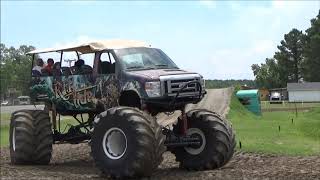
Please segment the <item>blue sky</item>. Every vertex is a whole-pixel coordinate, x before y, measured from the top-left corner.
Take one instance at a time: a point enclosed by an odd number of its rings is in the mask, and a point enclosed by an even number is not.
[[[1,1],[1,43],[17,47],[23,44],[31,45],[41,48],[51,47],[73,43],[79,43],[101,39],[133,39],[146,41],[154,47],[162,48],[176,63],[180,68],[198,72],[208,79],[254,79],[250,66],[254,63],[261,63],[268,57],[272,57],[284,34],[289,32],[293,27],[305,31],[310,25],[310,20],[316,16],[320,8],[320,1],[211,1],[163,1],[155,2],[137,1],[129,2],[123,1],[119,2],[105,1],[70,1],[66,2],[60,1]]]

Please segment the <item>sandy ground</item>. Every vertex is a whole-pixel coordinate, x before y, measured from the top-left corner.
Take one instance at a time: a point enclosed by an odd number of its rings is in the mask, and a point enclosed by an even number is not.
[[[228,112],[229,108],[229,105],[231,97],[233,90],[232,88],[223,88],[221,89],[209,89],[208,88],[207,93],[203,99],[197,104],[191,104],[187,105],[186,110],[186,112],[192,109],[205,109],[213,111],[225,117]],[[158,114],[157,117],[158,123],[163,126],[169,125],[175,123],[177,119],[180,116],[181,112],[177,111],[173,114],[169,116],[163,113]]]
[[[173,179],[177,180],[182,179],[215,179],[219,180],[234,179],[294,179],[298,180],[303,179],[320,179],[320,156],[300,157],[279,156],[248,153],[236,153],[230,162],[222,168],[216,170],[202,171],[187,171],[179,168],[179,164],[176,162],[173,154],[166,152],[164,155],[164,160],[158,169],[150,179]],[[73,179],[110,179],[107,177],[103,177],[99,171],[95,168],[94,163],[90,155],[90,147],[86,144],[73,145],[66,144],[62,145],[54,145],[54,153],[50,164],[46,166],[13,166],[9,164],[10,161],[8,148],[1,148],[1,179]]]
[[[187,171],[179,168],[179,164],[176,162],[173,154],[167,152],[163,155],[164,160],[152,177],[144,179],[214,179],[220,180],[233,179],[298,179],[320,179],[320,156],[300,157],[280,156],[260,154],[237,152],[228,164],[221,168],[216,170],[200,171]],[[1,160],[0,164],[1,172],[1,179],[91,179],[109,179],[101,175],[100,171],[96,169],[93,161],[90,155],[90,147],[85,143],[81,144],[75,145],[66,144],[54,145],[53,156],[50,164],[46,166],[15,166],[10,164],[9,148],[1,148]],[[220,113],[218,114],[226,115],[232,91],[231,89],[216,89],[214,90],[209,90],[207,95],[199,104],[187,106],[187,109],[198,108],[205,108]],[[164,114],[158,115],[159,121],[162,125],[173,123],[179,114],[177,111],[174,115],[169,117]]]

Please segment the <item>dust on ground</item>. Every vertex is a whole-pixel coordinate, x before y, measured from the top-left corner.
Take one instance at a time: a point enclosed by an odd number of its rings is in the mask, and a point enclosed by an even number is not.
[[[163,154],[164,159],[163,161],[150,179],[216,179],[220,180],[233,179],[304,179],[320,179],[320,156],[298,157],[271,155],[256,154],[252,153],[237,152],[228,164],[219,169],[203,171],[189,171],[179,168],[179,164],[176,162],[173,154],[167,152]],[[45,166],[24,166],[10,165],[9,148],[1,148],[1,179],[46,179],[50,180],[71,179],[110,179],[102,175],[99,170],[95,167],[94,162],[90,155],[90,147],[86,143],[74,145],[66,144],[54,145],[53,156],[50,164]]]

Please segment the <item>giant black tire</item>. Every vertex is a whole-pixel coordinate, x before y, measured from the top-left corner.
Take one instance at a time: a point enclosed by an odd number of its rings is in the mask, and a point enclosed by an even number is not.
[[[9,139],[10,145],[10,155],[12,164],[35,164],[44,165],[49,163],[52,155],[52,146],[53,142],[52,129],[49,114],[41,110],[20,110],[22,111],[17,111],[12,114],[10,125],[10,135]]]
[[[215,169],[223,166],[232,158],[236,144],[235,140],[235,136],[232,129],[230,123],[223,119],[217,114],[213,112],[206,110],[198,109],[188,111],[187,115],[188,125],[187,135],[196,136],[201,137],[201,145],[196,147],[184,147],[174,148],[170,150],[176,157],[176,161],[180,162],[180,167],[185,168],[189,170],[202,170]],[[179,122],[178,125],[174,126],[173,130],[176,134],[180,132]]]
[[[162,155],[165,150],[164,142],[165,138],[160,127],[154,118],[143,112],[135,108],[129,107],[120,107],[122,106],[112,108],[100,114],[95,118],[92,132],[91,145],[92,155],[97,167],[105,174],[116,178],[137,177],[150,176],[162,161]]]

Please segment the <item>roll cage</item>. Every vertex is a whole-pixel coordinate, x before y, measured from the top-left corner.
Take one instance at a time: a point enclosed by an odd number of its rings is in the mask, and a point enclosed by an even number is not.
[[[54,48],[50,48],[35,50],[31,51],[26,54],[32,56],[32,63],[31,67],[33,68],[36,60],[36,56],[37,54],[48,53],[53,52],[60,53],[60,65],[62,65],[62,63],[64,52],[75,52],[76,54],[77,59],[75,60],[79,60],[81,55],[92,53],[94,54],[94,57],[92,71],[93,74],[98,74],[99,72],[99,68],[98,70],[101,60],[101,55],[104,53],[108,53],[109,61],[111,64],[111,54],[115,60],[115,62],[117,65],[117,58],[114,52],[114,49],[128,48],[133,47],[147,47],[146,43],[140,41],[128,40],[106,40],[102,41],[99,41],[82,44],[73,46],[63,47]],[[115,66],[121,66],[120,64]],[[70,68],[70,63],[69,66]]]

